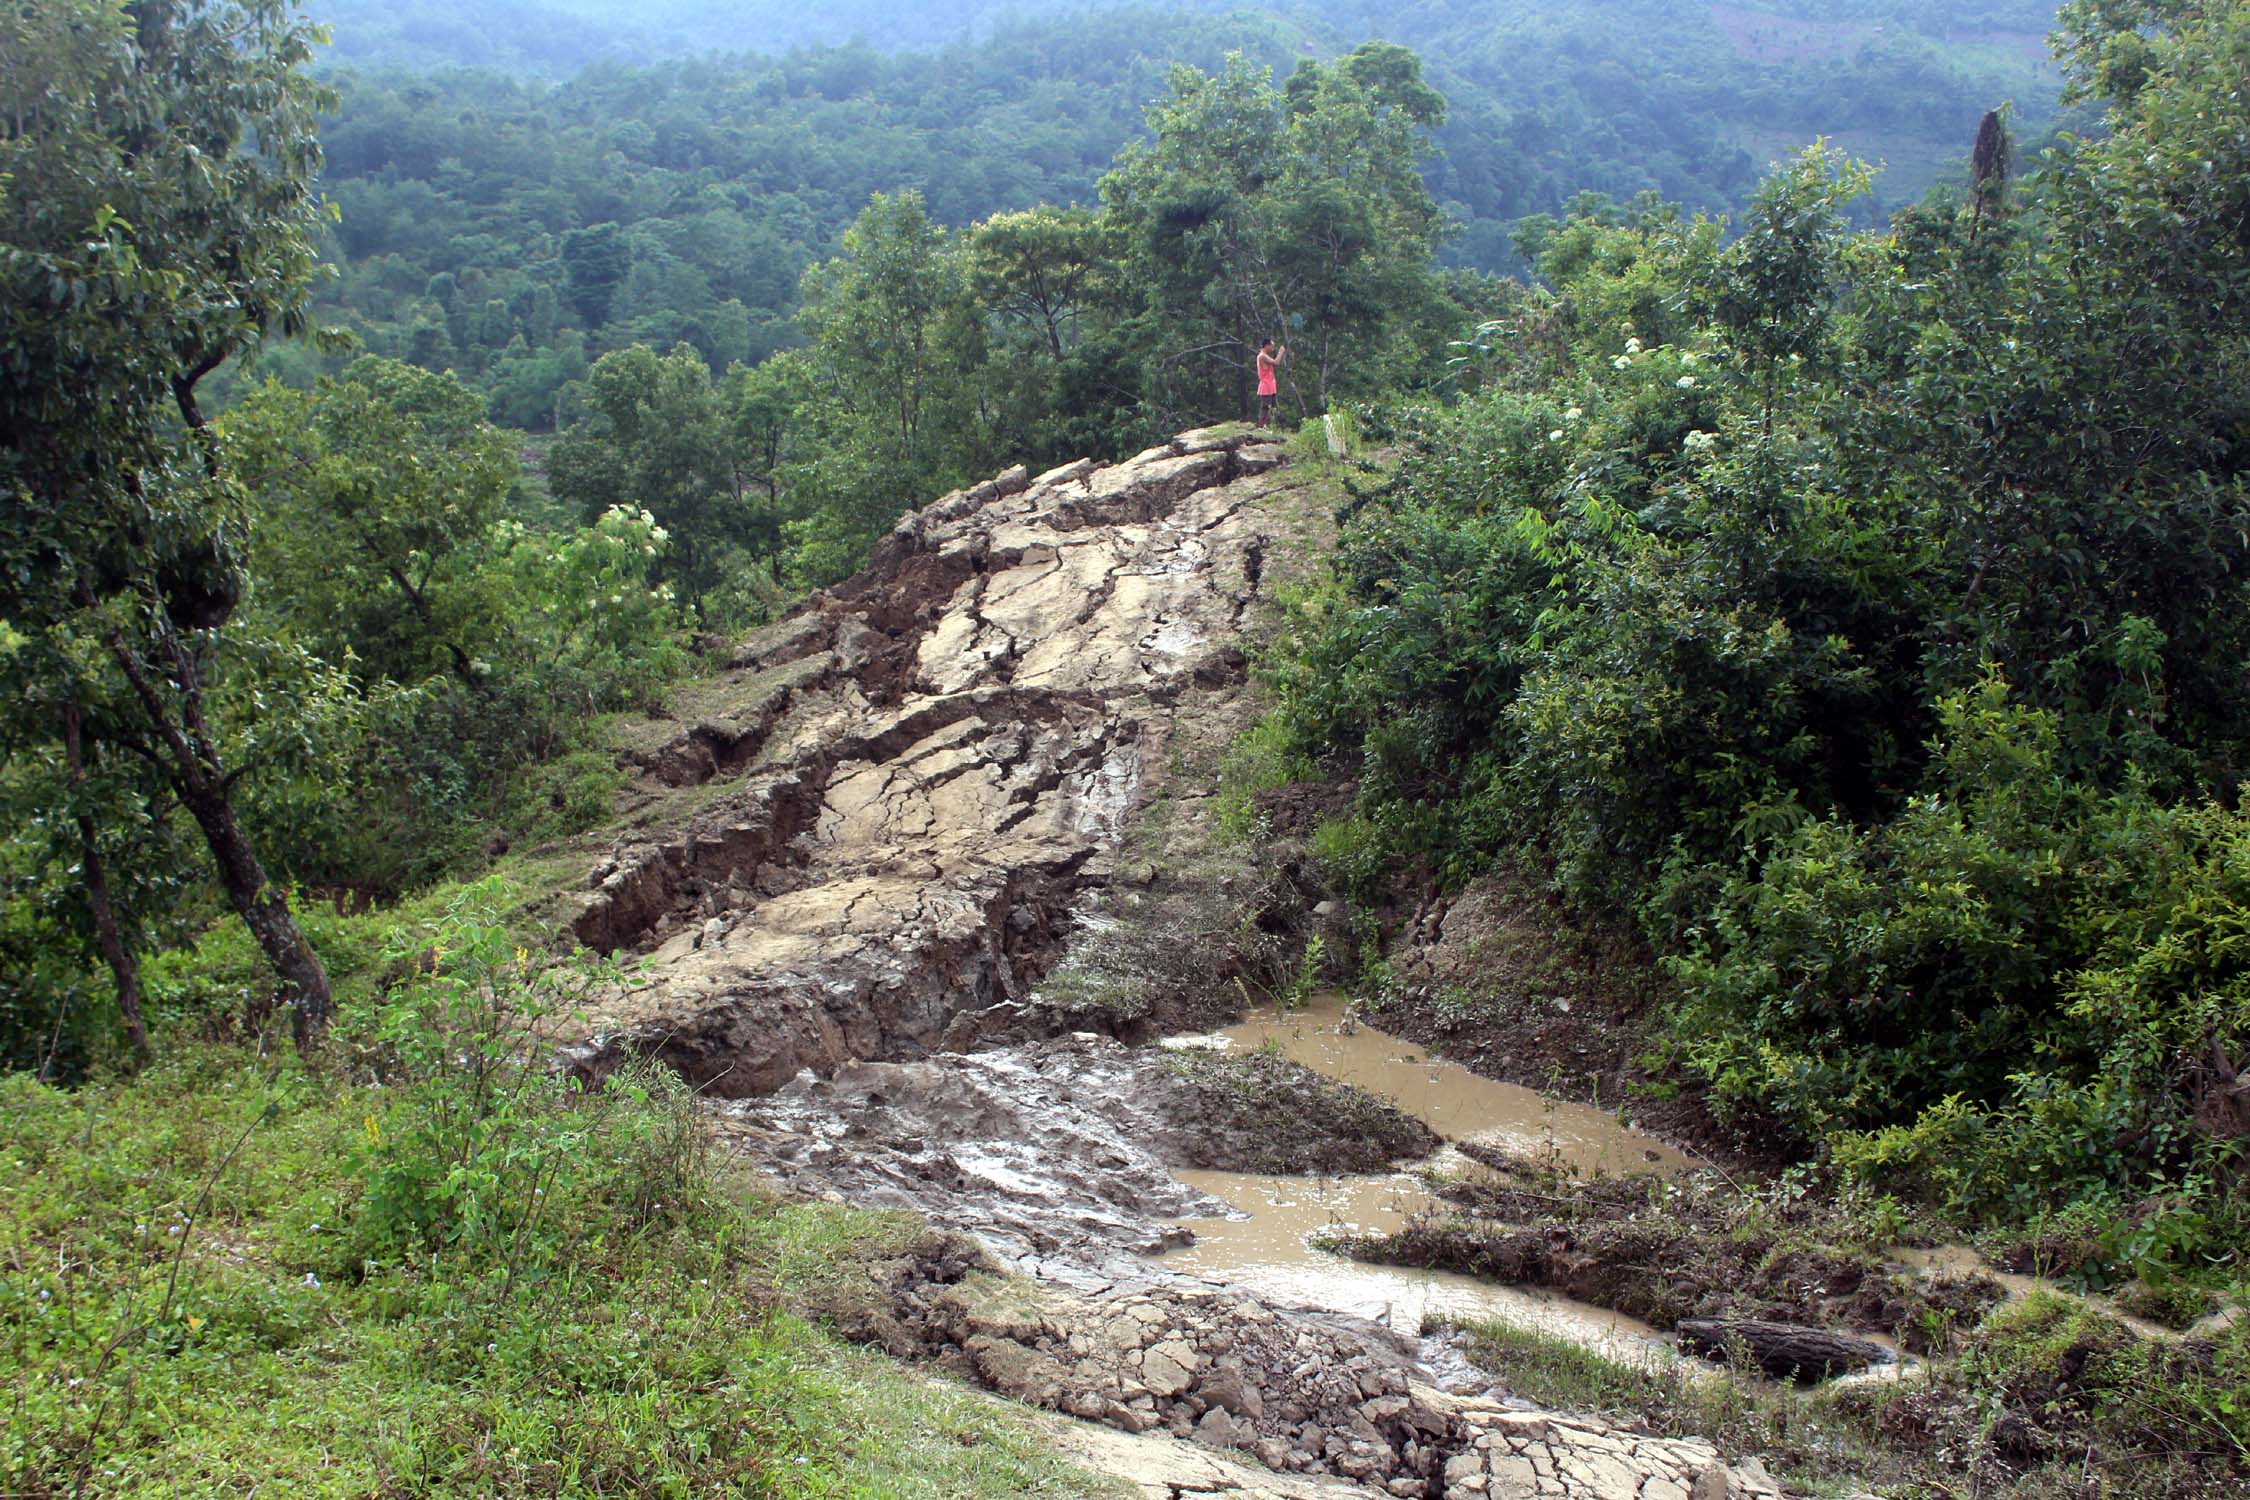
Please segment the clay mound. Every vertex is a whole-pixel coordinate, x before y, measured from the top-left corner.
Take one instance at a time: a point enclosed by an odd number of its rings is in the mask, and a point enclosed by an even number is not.
[[[1034,478],[1019,468],[904,518],[861,573],[753,641],[735,658],[748,701],[635,758],[666,785],[724,784],[681,831],[620,846],[594,873],[569,931],[591,949],[645,956],[644,983],[599,1005],[567,1061],[594,1077],[631,1052],[655,1055],[711,1095],[738,1098],[768,1094],[807,1067],[824,1074],[851,1060],[916,1058],[1027,1028],[1028,989],[1054,961],[1082,896],[1108,882],[1118,838],[1140,807],[1150,755],[1186,692],[1241,680],[1240,622],[1259,597],[1265,549],[1287,530],[1272,501],[1292,486],[1280,447],[1244,436],[1198,431],[1112,467],[1082,461]]]
[[[1327,1078],[1285,1057],[1260,1051],[1236,1056],[1187,1051],[1166,1058],[1145,1092],[1159,1126],[1157,1140],[1169,1163],[1190,1168],[1275,1175],[1380,1173],[1398,1162],[1426,1158],[1442,1144],[1436,1132],[1391,1101],[1350,1084]]]

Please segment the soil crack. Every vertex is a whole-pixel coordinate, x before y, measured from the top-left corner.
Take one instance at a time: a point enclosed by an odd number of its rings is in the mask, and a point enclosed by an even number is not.
[[[920,1211],[935,1228],[827,1313],[848,1332],[1130,1443],[1144,1493],[1312,1500],[1347,1492],[1473,1500],[1547,1493],[1574,1500],[1770,1500],[1775,1490],[1702,1444],[1623,1437],[1435,1388],[1407,1341],[1360,1319],[1296,1312],[1157,1268],[1139,1257],[1184,1243],[1179,1221],[1221,1209],[1174,1174],[1190,1165],[1277,1165],[1226,1154],[1234,1134],[1268,1151],[1281,1135],[1319,1170],[1368,1171],[1367,1154],[1413,1156],[1436,1144],[1427,1130],[1322,1093],[1315,1080],[1176,1061],[1099,1033],[1146,1034],[1150,1018],[1035,992],[1105,904],[1137,903],[1156,878],[1128,876],[1127,835],[1163,798],[1204,808],[1175,757],[1239,711],[1242,625],[1306,526],[1302,478],[1283,473],[1284,450],[1250,433],[1195,431],[1114,466],[1081,461],[1034,478],[1020,467],[903,518],[861,572],[743,646],[726,681],[740,696],[636,761],[658,781],[711,788],[684,825],[621,843],[591,875],[568,931],[587,947],[639,956],[634,982],[596,1004],[563,1061],[591,1078],[638,1054],[661,1059],[706,1093],[722,1134],[786,1189]],[[1181,942],[1164,965],[1218,970],[1217,954]]]

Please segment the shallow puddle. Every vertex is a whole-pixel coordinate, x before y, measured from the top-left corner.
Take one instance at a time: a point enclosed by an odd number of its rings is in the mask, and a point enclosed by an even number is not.
[[[1663,1337],[1647,1325],[1613,1311],[1528,1288],[1507,1287],[1451,1273],[1369,1265],[1314,1247],[1314,1238],[1349,1231],[1381,1233],[1400,1228],[1414,1211],[1437,1203],[1411,1174],[1314,1179],[1184,1170],[1176,1174],[1184,1183],[1235,1207],[1243,1217],[1182,1221],[1197,1236],[1194,1245],[1164,1255],[1166,1268],[1250,1289],[1272,1300],[1361,1316],[1414,1336],[1433,1318],[1492,1319],[1561,1336],[1631,1361],[1658,1353]],[[1443,1153],[1432,1162],[1441,1169],[1447,1164]]]
[[[1532,1089],[1487,1079],[1414,1045],[1348,1019],[1350,1004],[1343,996],[1324,996],[1297,1010],[1261,1012],[1235,1026],[1208,1036],[1173,1039],[1171,1046],[1207,1046],[1236,1053],[1270,1047],[1315,1072],[1384,1096],[1449,1140],[1475,1140],[1535,1156],[1554,1155],[1560,1164],[1582,1174],[1681,1169],[1690,1164],[1685,1155],[1660,1141],[1622,1125],[1613,1115],[1589,1106],[1549,1099]]]
[[[1163,1256],[1167,1269],[1246,1287],[1273,1299],[1371,1318],[1412,1336],[1433,1316],[1492,1319],[1556,1334],[1625,1359],[1665,1357],[1671,1353],[1655,1330],[1619,1313],[1531,1289],[1499,1286],[1462,1275],[1366,1265],[1315,1247],[1312,1240],[1331,1234],[1393,1232],[1419,1210],[1438,1206],[1419,1173],[1476,1168],[1450,1145],[1412,1171],[1340,1177],[1294,1177],[1180,1170],[1180,1180],[1236,1209],[1229,1218],[1184,1221],[1196,1243]],[[1172,1039],[1167,1045],[1239,1052],[1271,1047],[1314,1071],[1385,1096],[1451,1141],[1474,1140],[1543,1158],[1582,1172],[1673,1171],[1688,1165],[1685,1155],[1593,1108],[1545,1099],[1535,1091],[1482,1078],[1419,1047],[1348,1020],[1346,1000],[1328,996],[1300,1010],[1261,1013],[1221,1033]]]

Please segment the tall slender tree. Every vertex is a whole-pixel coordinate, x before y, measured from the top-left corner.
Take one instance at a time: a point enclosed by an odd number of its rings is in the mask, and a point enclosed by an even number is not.
[[[201,830],[223,888],[275,971],[301,1047],[313,1045],[332,1010],[328,978],[237,817],[236,785],[249,764],[229,757],[229,731],[217,714],[228,664],[229,624],[243,592],[241,496],[196,394],[206,375],[275,334],[302,333],[317,266],[312,233],[327,209],[313,185],[320,161],[314,118],[332,100],[303,70],[320,35],[289,0],[47,0],[0,10],[0,492],[0,615],[21,643],[0,658],[0,688],[10,703],[109,704],[111,710],[11,728],[6,749],[51,758],[58,729],[81,768],[93,753],[88,735],[147,766],[152,792],[175,800]],[[98,855],[102,829],[85,832]]]

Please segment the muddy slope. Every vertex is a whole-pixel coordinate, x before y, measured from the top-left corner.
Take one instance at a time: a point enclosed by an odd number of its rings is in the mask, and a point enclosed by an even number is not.
[[[591,1077],[638,1053],[672,1065],[710,1097],[720,1132],[745,1160],[792,1192],[915,1210],[935,1227],[920,1249],[868,1271],[827,1314],[850,1334],[955,1370],[1000,1394],[1104,1427],[1103,1452],[1125,1442],[1170,1453],[1159,1469],[1131,1469],[1146,1493],[1306,1497],[1336,1490],[1438,1500],[1769,1500],[1776,1492],[1755,1465],[1728,1466],[1709,1445],[1655,1440],[1507,1410],[1498,1400],[1437,1389],[1410,1341],[1368,1322],[1292,1309],[1181,1275],[1146,1257],[1181,1237],[1178,1220],[1219,1210],[1170,1173],[1184,1161],[1350,1166],[1429,1149],[1429,1134],[1340,1084],[1315,1088],[1271,1059],[1236,1068],[1124,1045],[1178,1020],[1158,1006],[1042,999],[1034,988],[1115,910],[1154,900],[1182,845],[1122,852],[1158,802],[1207,797],[1181,748],[1222,746],[1243,717],[1244,624],[1306,528],[1304,484],[1274,444],[1207,431],[1106,468],[1083,462],[1035,478],[1018,469],[904,519],[862,574],[748,644],[696,720],[635,750],[641,773],[696,809],[611,849],[567,916],[571,937],[638,962],[636,982],[599,1005],[564,1060]],[[1220,944],[1182,941],[1153,926],[1167,976],[1223,966]],[[1176,1459],[1182,1444],[1243,1460],[1239,1472]],[[1145,993],[1152,966],[1134,959],[1104,978]]]
[[[807,1067],[824,1074],[852,1061],[913,1059],[1039,1026],[1025,1011],[1031,985],[1052,964],[1082,895],[1111,881],[1114,852],[1183,694],[1241,680],[1240,621],[1259,595],[1266,551],[1284,530],[1275,501],[1294,487],[1277,445],[1196,432],[1117,466],[1081,462],[1035,478],[1018,469],[905,518],[862,573],[747,647],[734,665],[752,687],[743,702],[641,758],[651,777],[722,787],[683,830],[619,847],[596,871],[570,929],[589,948],[646,956],[645,984],[599,1008],[575,1064],[597,1074],[629,1050],[653,1054],[716,1097],[768,1094]]]

